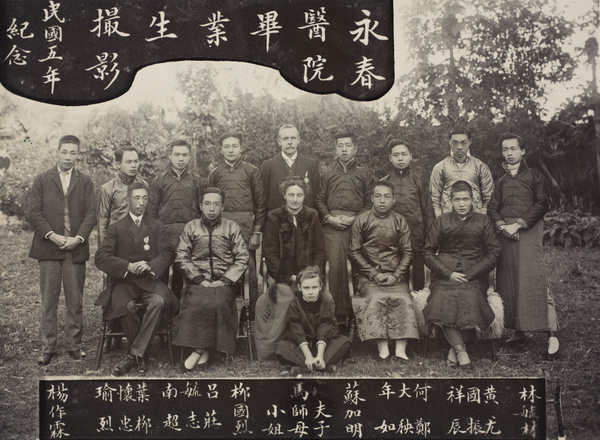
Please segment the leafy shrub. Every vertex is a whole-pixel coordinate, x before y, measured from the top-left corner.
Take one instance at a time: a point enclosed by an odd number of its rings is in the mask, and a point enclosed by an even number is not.
[[[552,211],[546,214],[545,219],[545,228],[543,236],[544,244],[555,246],[559,246],[567,248],[572,247],[582,247],[587,248],[600,247],[600,217],[585,214],[578,210],[572,212]]]

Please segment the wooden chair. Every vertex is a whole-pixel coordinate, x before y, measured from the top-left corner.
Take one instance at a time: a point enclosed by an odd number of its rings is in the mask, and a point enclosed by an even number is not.
[[[100,337],[96,353],[95,366],[95,370],[99,370],[106,341],[106,352],[110,351],[111,346],[110,341],[114,338],[122,338],[126,336],[121,329],[114,329],[112,324],[116,321],[107,321],[103,319],[102,324]],[[172,346],[172,340],[171,323],[162,323],[155,335],[164,338],[167,344],[169,353],[169,357],[171,365],[175,365]],[[109,280],[106,276],[103,280],[103,286],[108,286]]]

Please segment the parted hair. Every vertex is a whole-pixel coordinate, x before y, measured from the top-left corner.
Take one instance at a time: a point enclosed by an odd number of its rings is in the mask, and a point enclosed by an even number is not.
[[[63,144],[68,143],[76,144],[79,151],[80,144],[81,144],[80,140],[77,136],[71,135],[67,135],[60,138],[58,143],[58,147],[56,148],[60,149],[60,148]]]
[[[207,187],[203,190],[200,202],[202,203],[206,194],[219,194],[221,197],[223,204],[225,201],[225,194],[220,188],[216,187]]]
[[[287,176],[279,186],[280,191],[284,195],[289,187],[294,186],[298,186],[303,189],[306,194],[308,187],[304,179],[298,176]]]
[[[123,156],[126,151],[132,151],[139,155],[139,153],[137,149],[133,146],[129,144],[128,145],[124,145],[118,148],[114,153],[115,161],[119,163],[123,162],[122,161]]]
[[[311,279],[318,278],[321,286],[319,293],[319,298],[322,298],[326,287],[323,281],[320,269],[316,266],[307,266],[299,272],[295,281],[292,287],[294,293],[301,296],[301,285],[303,281]]]
[[[398,146],[399,145],[403,145],[407,147],[408,152],[412,154],[412,147],[409,143],[402,139],[394,139],[390,140],[387,147],[388,149],[389,154],[391,154],[394,147]]]
[[[504,133],[500,135],[498,142],[498,146],[502,149],[502,145],[503,141],[511,139],[517,139],[518,143],[519,146],[521,150],[524,150],[525,148],[524,142],[522,137],[513,133],[507,132]]]
[[[471,132],[464,126],[460,125],[455,125],[451,130],[449,134],[448,138],[451,139],[452,135],[460,134],[464,134],[467,135],[468,139],[471,140],[472,138]]]
[[[127,198],[131,197],[132,192],[137,189],[145,189],[148,193],[148,188],[146,184],[145,183],[138,180],[135,180],[128,186],[127,191]]]
[[[179,139],[174,141],[169,144],[169,152],[172,153],[174,147],[180,146],[184,146],[187,147],[191,154],[191,148],[190,144],[186,141],[182,139]]]

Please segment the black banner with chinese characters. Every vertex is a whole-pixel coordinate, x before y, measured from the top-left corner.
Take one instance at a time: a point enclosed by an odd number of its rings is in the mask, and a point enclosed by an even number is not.
[[[137,71],[145,66],[168,61],[191,60],[226,60],[250,62],[278,69],[285,79],[302,90],[318,93],[336,93],[354,100],[374,100],[384,95],[393,85],[394,77],[392,0],[224,0],[219,2],[194,0],[135,1],[127,0],[78,0],[70,1],[38,0],[0,0],[0,21],[2,25],[0,52],[0,82],[11,92],[29,98],[53,104],[78,105],[97,103],[118,97],[129,89]]]
[[[277,379],[148,379],[121,379],[75,380],[57,378],[40,382],[40,438],[270,438],[369,438],[546,439],[546,391],[544,378],[494,379],[384,378],[370,379],[335,378]]]

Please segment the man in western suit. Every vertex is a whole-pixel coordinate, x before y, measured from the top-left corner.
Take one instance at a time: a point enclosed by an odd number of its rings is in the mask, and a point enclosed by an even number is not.
[[[42,303],[41,332],[44,343],[42,354],[38,360],[38,364],[43,366],[48,365],[56,354],[58,333],[57,326],[57,313],[62,281],[66,304],[65,339],[67,350],[71,357],[78,360],[86,356],[81,344],[83,331],[83,291],[85,279],[86,262],[89,258],[89,236],[96,222],[95,213],[94,188],[90,177],[75,168],[80,151],[80,140],[75,136],[68,135],[61,138],[58,143],[57,155],[58,159],[57,165],[36,176],[31,189],[27,217],[34,230],[34,235],[29,256],[39,261],[40,275],[40,287]]]
[[[174,259],[174,250],[161,222],[145,214],[148,201],[148,190],[142,182],[135,182],[128,187],[129,215],[110,225],[106,232],[105,237],[95,255],[95,265],[110,277],[109,287],[100,294],[95,304],[103,306],[104,320],[118,319],[130,344],[130,354],[120,361],[113,369],[113,374],[117,376],[124,375],[136,365],[139,373],[146,372],[146,351],[162,320],[170,321],[179,308],[178,300],[161,280],[163,275]]]
[[[319,167],[317,161],[302,155],[297,151],[300,140],[298,129],[294,125],[286,124],[279,129],[278,139],[278,143],[281,148],[281,153],[274,156],[263,163],[260,169],[264,185],[265,194],[267,202],[267,212],[286,204],[279,186],[287,176],[298,176],[304,180],[308,187],[305,196],[304,205],[314,209],[314,198],[319,189],[320,181]]]

